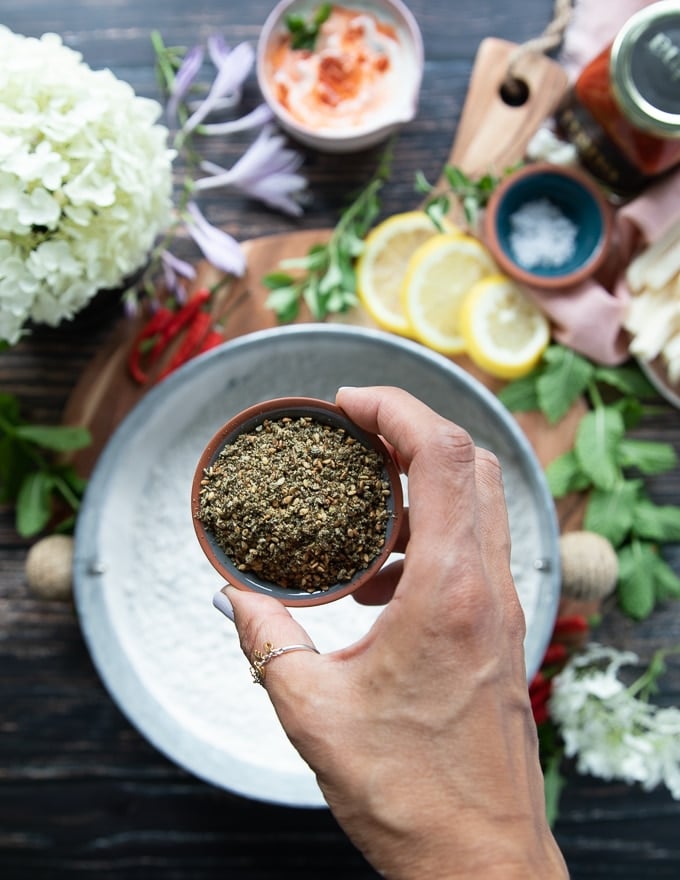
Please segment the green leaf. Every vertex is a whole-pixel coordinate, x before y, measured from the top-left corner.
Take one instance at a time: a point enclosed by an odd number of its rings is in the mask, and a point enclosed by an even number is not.
[[[618,448],[618,461],[621,467],[634,467],[645,474],[654,474],[663,473],[672,469],[677,462],[677,457],[672,445],[654,441],[647,441],[623,437]]]
[[[632,509],[632,527],[634,534],[640,538],[660,543],[680,541],[680,507],[668,505],[662,506],[655,505],[649,498],[640,498]]]
[[[3,393],[0,393],[0,415],[4,420],[12,425],[17,425],[20,421],[20,409],[18,400],[15,396]]]
[[[35,467],[34,463],[24,445],[17,442],[11,435],[0,436],[0,502],[13,502],[17,497],[24,479]]]
[[[43,471],[35,471],[27,476],[22,483],[17,499],[16,512],[16,527],[19,534],[23,537],[30,537],[38,533],[47,525],[51,512],[50,497],[52,486],[51,476]]]
[[[415,191],[421,194],[427,194],[431,192],[433,188],[433,186],[427,179],[421,170],[416,170],[414,187]]]
[[[633,509],[641,488],[641,483],[637,481],[621,481],[611,490],[594,489],[589,496],[584,518],[584,529],[596,532],[609,539],[614,547],[621,545],[632,528],[633,520]]]
[[[658,601],[663,601],[669,599],[676,599],[680,598],[680,578],[675,572],[660,556],[656,556],[656,560],[653,571],[654,577],[656,597]]]
[[[265,302],[266,306],[274,311],[279,321],[284,322],[292,321],[299,314],[299,296],[296,287],[282,287],[272,291],[267,298]]]
[[[620,413],[615,408],[602,406],[585,414],[578,427],[574,449],[581,468],[590,478],[596,487],[610,491],[621,478],[621,471],[618,462],[618,449],[625,432],[624,424]]]
[[[559,815],[559,804],[562,791],[565,785],[566,781],[560,772],[561,758],[561,753],[551,756],[546,762],[544,773],[544,789],[546,816],[550,827],[553,827]]]
[[[599,366],[594,369],[594,380],[609,385],[624,394],[637,398],[654,398],[657,393],[651,384],[637,367],[631,366],[609,367]]]
[[[618,599],[622,610],[629,616],[636,620],[643,620],[651,614],[655,604],[655,590],[652,570],[659,558],[649,545],[634,541],[619,550],[618,554],[619,566]]]
[[[85,448],[90,444],[92,439],[89,430],[80,426],[56,426],[22,425],[16,428],[16,435],[22,439],[33,443],[41,447],[55,451],[64,452]]]
[[[266,275],[261,279],[264,286],[271,290],[276,290],[282,288],[288,288],[294,286],[294,281],[293,277],[283,272],[273,272]]]
[[[552,461],[547,467],[545,472],[549,487],[553,497],[560,498],[571,492],[584,490],[590,486],[590,480],[583,472],[573,450],[570,450]]]
[[[501,389],[498,395],[501,402],[512,412],[525,412],[539,410],[540,406],[537,391],[537,377],[541,374],[537,371],[532,371],[532,373],[511,382]]]
[[[545,351],[543,358],[544,368],[537,380],[537,392],[540,408],[551,424],[555,424],[565,415],[587,387],[592,377],[593,367],[588,361],[565,347],[552,345]]]

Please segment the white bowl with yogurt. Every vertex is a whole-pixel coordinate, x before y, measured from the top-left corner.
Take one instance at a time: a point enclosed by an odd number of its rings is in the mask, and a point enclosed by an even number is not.
[[[262,29],[257,48],[257,79],[264,98],[285,131],[306,146],[328,153],[348,153],[366,149],[386,139],[402,125],[413,119],[416,114],[422,77],[424,52],[421,34],[414,16],[400,0],[348,0],[347,5],[326,4],[317,0],[282,0],[271,12]],[[297,47],[288,22],[293,15],[309,24],[327,6],[328,15],[305,45]]]

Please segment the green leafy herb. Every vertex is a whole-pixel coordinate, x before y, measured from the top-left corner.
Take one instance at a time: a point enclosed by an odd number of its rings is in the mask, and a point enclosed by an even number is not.
[[[332,9],[332,3],[324,3],[315,10],[309,19],[299,13],[288,14],[285,18],[286,25],[291,35],[291,47],[296,50],[305,49],[313,51],[321,26],[330,16]]]
[[[304,257],[284,260],[279,265],[278,270],[266,275],[261,281],[271,291],[265,304],[274,311],[281,322],[291,321],[298,315],[301,301],[306,303],[315,319],[320,320],[331,313],[344,312],[358,303],[356,292],[355,261],[364,248],[364,239],[379,213],[380,207],[378,194],[389,175],[391,145],[386,151],[374,177],[342,214],[327,243],[314,245]]]
[[[655,504],[648,495],[642,476],[668,472],[676,466],[677,456],[670,444],[627,437],[627,431],[637,425],[644,412],[642,401],[654,398],[656,393],[637,367],[602,367],[561,346],[554,345],[547,349],[541,363],[531,374],[506,386],[500,393],[501,400],[513,411],[541,410],[551,424],[556,424],[579,398],[584,395],[591,406],[578,428],[573,449],[551,462],[546,471],[549,486],[555,499],[575,491],[589,491],[584,517],[584,528],[606,536],[616,548],[619,560],[618,600],[622,609],[632,618],[641,619],[649,615],[657,602],[672,597],[680,597],[680,579],[660,556],[659,547],[666,543],[680,541],[680,507]]]
[[[61,532],[71,530],[86,484],[76,473],[73,467],[56,459],[54,453],[65,453],[86,447],[92,441],[89,431],[81,427],[33,425],[26,422],[21,418],[18,400],[12,395],[0,393],[0,502],[15,503],[16,529],[22,537],[31,537],[46,528],[55,509],[55,502],[61,502],[74,514],[62,520],[58,527]]]
[[[475,180],[456,167],[447,165],[444,170],[444,176],[449,188],[448,192],[436,193],[426,204],[425,209],[437,228],[443,230],[443,219],[449,212],[451,205],[451,195],[455,196],[461,203],[468,225],[472,228],[476,228],[479,213],[487,204],[491,195],[503,176],[488,173]],[[428,182],[420,170],[416,175],[415,187],[418,192],[427,195],[434,192],[434,186]],[[519,166],[514,166],[504,173],[509,173]]]

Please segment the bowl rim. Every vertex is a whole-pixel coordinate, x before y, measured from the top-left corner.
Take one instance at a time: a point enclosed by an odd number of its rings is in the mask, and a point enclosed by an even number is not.
[[[554,290],[578,285],[598,270],[606,258],[613,231],[613,213],[600,187],[584,171],[572,166],[559,165],[548,162],[532,162],[512,172],[500,182],[492,194],[486,207],[483,224],[485,241],[497,263],[512,278],[531,287],[541,289]],[[585,191],[593,202],[601,220],[601,233],[598,243],[588,258],[577,268],[567,273],[545,276],[523,267],[513,260],[501,244],[498,234],[497,217],[504,200],[514,187],[528,178],[546,174],[558,178],[567,178]]]
[[[191,485],[191,513],[193,526],[201,548],[211,564],[229,584],[239,589],[272,596],[288,606],[303,607],[323,604],[340,599],[361,587],[376,574],[392,553],[399,534],[404,513],[404,502],[400,473],[390,450],[379,435],[365,431],[353,422],[339,406],[328,401],[313,397],[290,396],[269,399],[249,406],[233,416],[216,431],[206,445],[197,463]],[[348,581],[332,585],[326,590],[309,591],[282,587],[259,577],[251,571],[239,572],[225,553],[215,546],[210,534],[199,518],[201,483],[205,471],[218,457],[223,447],[269,418],[276,419],[287,415],[298,416],[309,415],[322,423],[342,427],[365,446],[373,449],[381,456],[384,474],[390,485],[391,492],[388,504],[390,515],[385,532],[383,546],[366,567],[360,570]]]
[[[371,121],[347,131],[335,130],[321,131],[298,121],[273,96],[265,70],[266,52],[272,36],[288,8],[306,0],[279,0],[265,20],[258,37],[256,51],[256,79],[264,100],[284,128],[308,145],[320,147],[335,144],[340,148],[351,146],[352,142],[371,145],[383,131],[386,136],[397,125],[410,121],[416,114],[424,70],[424,45],[421,30],[413,13],[402,0],[360,0],[364,6],[376,5],[393,9],[401,19],[411,42],[417,75],[412,85],[412,94],[409,112],[388,118],[377,125]]]

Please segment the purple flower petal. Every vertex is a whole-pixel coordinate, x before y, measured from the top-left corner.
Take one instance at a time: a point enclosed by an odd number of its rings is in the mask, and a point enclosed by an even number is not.
[[[241,43],[226,55],[220,66],[207,96],[203,102],[187,121],[183,127],[184,132],[191,132],[213,110],[221,99],[228,95],[238,95],[254,63],[254,50],[249,43]]]
[[[199,179],[193,184],[197,190],[216,188],[222,186],[231,186],[273,207],[295,216],[302,212],[298,199],[307,185],[305,178],[295,173],[304,160],[299,152],[284,148],[285,140],[281,135],[274,134],[272,127],[266,126],[242,157],[228,170],[209,162],[202,162],[200,166],[214,176]]]
[[[209,223],[195,203],[191,202],[186,206],[190,217],[187,221],[187,230],[206,258],[216,267],[230,274],[240,277],[244,274],[246,266],[245,256],[238,242],[231,236]]]
[[[167,266],[182,277],[192,280],[196,277],[196,270],[191,264],[177,257],[168,250],[163,250],[161,254],[162,263]]]
[[[215,67],[219,69],[226,60],[231,51],[228,46],[224,38],[221,34],[213,34],[208,37],[207,45],[209,55]]]
[[[174,121],[176,117],[179,104],[188,92],[202,66],[205,52],[201,46],[194,46],[185,56],[176,74],[172,87],[170,98],[167,104],[167,116]]]
[[[202,135],[227,135],[257,127],[271,121],[273,117],[273,113],[267,104],[261,104],[251,111],[238,119],[220,123],[201,125],[199,130]]]

